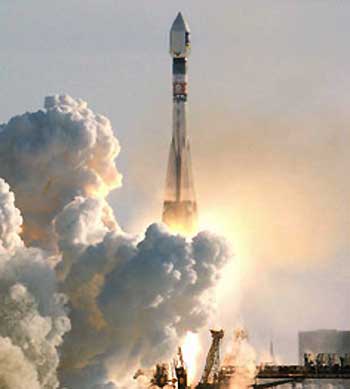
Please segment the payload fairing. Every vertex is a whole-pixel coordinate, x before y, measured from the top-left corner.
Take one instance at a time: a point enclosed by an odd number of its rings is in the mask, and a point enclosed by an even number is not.
[[[163,222],[168,225],[172,231],[190,234],[195,232],[197,227],[197,206],[193,182],[191,159],[190,146],[186,128],[187,83],[188,79],[187,72],[187,59],[190,53],[191,45],[189,28],[181,13],[179,13],[176,18],[172,26],[170,33],[170,53],[173,59],[173,130],[168,165],[165,195],[163,209]]]

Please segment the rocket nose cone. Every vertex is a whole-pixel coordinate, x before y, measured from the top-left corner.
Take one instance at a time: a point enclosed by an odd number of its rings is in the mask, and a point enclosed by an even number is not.
[[[181,31],[190,32],[189,26],[188,25],[183,16],[181,12],[179,12],[173,23],[171,30],[174,31]]]
[[[180,12],[179,12],[172,26],[170,33],[170,54],[175,58],[184,58],[188,56],[190,52],[191,43],[190,40],[190,30],[185,20]]]

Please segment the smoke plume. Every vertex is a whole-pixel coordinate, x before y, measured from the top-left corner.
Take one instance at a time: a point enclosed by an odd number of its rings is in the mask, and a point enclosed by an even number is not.
[[[55,272],[50,266],[47,254],[39,249],[27,249],[18,234],[22,220],[20,213],[14,206],[14,196],[5,182],[0,179],[0,311],[0,381],[1,387],[12,389],[20,389],[27,385],[31,388],[38,388],[53,389],[59,387],[56,372],[59,362],[57,347],[61,344],[64,333],[69,330],[70,324],[65,312],[64,306],[66,301],[63,295],[57,293]]]
[[[0,365],[0,384],[1,388],[9,388],[24,389],[28,388],[35,389],[40,389],[37,372],[30,362],[26,359],[22,351],[19,347],[13,345],[9,338],[0,337],[0,350],[1,354]]]
[[[0,174],[10,185],[16,196],[16,203],[24,218],[23,232],[22,237],[26,243],[35,246],[52,248],[54,244],[54,238],[52,234],[52,221],[65,205],[79,195],[86,196],[90,195],[105,197],[111,189],[119,186],[121,182],[121,176],[116,169],[114,160],[119,151],[119,144],[113,133],[109,120],[101,115],[95,115],[83,100],[75,100],[68,96],[52,96],[45,99],[45,109],[34,113],[28,113],[12,118],[7,124],[0,126]],[[109,209],[106,204],[106,217]]]
[[[40,388],[55,388],[58,384],[56,375],[57,367],[61,385],[71,389],[113,387],[129,387],[128,381],[138,367],[148,367],[172,355],[177,346],[188,331],[196,332],[205,324],[213,308],[211,291],[218,281],[221,269],[232,256],[225,240],[209,232],[200,232],[192,239],[171,235],[163,225],[151,224],[141,239],[122,232],[106,199],[109,192],[120,184],[121,178],[113,162],[120,148],[107,119],[92,112],[85,102],[66,96],[46,97],[45,110],[16,117],[0,128],[0,175],[10,183],[23,217],[14,206],[14,198],[4,181],[0,186],[0,200],[4,205],[0,217],[0,247],[6,259],[0,273],[1,302],[0,321],[0,334],[11,353],[20,353],[33,369],[31,377]],[[66,302],[69,308],[69,323],[64,310]],[[57,346],[61,347],[60,361],[57,352]],[[71,331],[67,333],[62,344],[62,336],[71,327]],[[56,293],[57,282],[62,294]],[[8,381],[7,386],[17,388]]]
[[[92,234],[94,240],[99,234],[104,223],[95,222],[101,206],[97,200],[79,198],[66,207],[56,220],[56,227],[59,238],[66,233],[65,226],[69,225],[70,244],[63,238],[64,245],[59,245],[63,256],[62,264],[70,272],[65,271],[64,290],[70,298],[72,306],[71,318],[73,327],[63,347],[63,382],[69,386],[77,373],[81,375],[80,368],[90,366],[91,363],[106,366],[116,379],[131,369],[136,370],[138,366],[150,366],[163,358],[169,357],[187,331],[196,331],[205,324],[211,308],[210,304],[203,298],[203,294],[216,283],[220,269],[230,256],[223,240],[207,232],[200,233],[189,242],[183,237],[171,235],[162,226],[154,224],[147,229],[144,239],[138,243],[131,237],[110,231],[92,244],[83,244],[87,234]],[[74,212],[77,219],[72,220]],[[79,212],[80,207],[85,212]]]

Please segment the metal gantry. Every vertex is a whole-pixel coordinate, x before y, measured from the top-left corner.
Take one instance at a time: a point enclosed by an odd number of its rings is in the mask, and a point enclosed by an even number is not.
[[[204,370],[201,380],[201,384],[207,384],[211,382],[215,383],[218,379],[220,370],[220,343],[224,336],[224,331],[222,330],[216,331],[218,330],[210,330],[212,337],[212,343],[208,353]]]

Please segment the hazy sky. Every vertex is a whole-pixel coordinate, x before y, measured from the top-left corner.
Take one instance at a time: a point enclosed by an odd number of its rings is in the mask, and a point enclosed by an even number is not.
[[[110,196],[121,226],[134,232],[159,217],[171,126],[171,61],[168,52],[168,31],[177,11],[182,10],[191,27],[193,47],[190,63],[190,129],[193,147],[194,171],[203,223],[228,234],[235,243],[237,255],[244,264],[242,292],[242,316],[250,331],[254,342],[261,350],[273,334],[278,352],[289,361],[296,357],[296,330],[329,327],[347,328],[350,304],[347,300],[349,276],[350,189],[349,180],[350,117],[347,104],[350,100],[350,52],[348,48],[350,2],[339,0],[223,0],[216,2],[205,0],[130,0],[126,1],[108,0],[0,0],[0,122],[6,122],[12,115],[41,108],[45,95],[63,92],[87,100],[92,108],[110,118],[123,148],[117,164],[124,175],[124,187]]]

